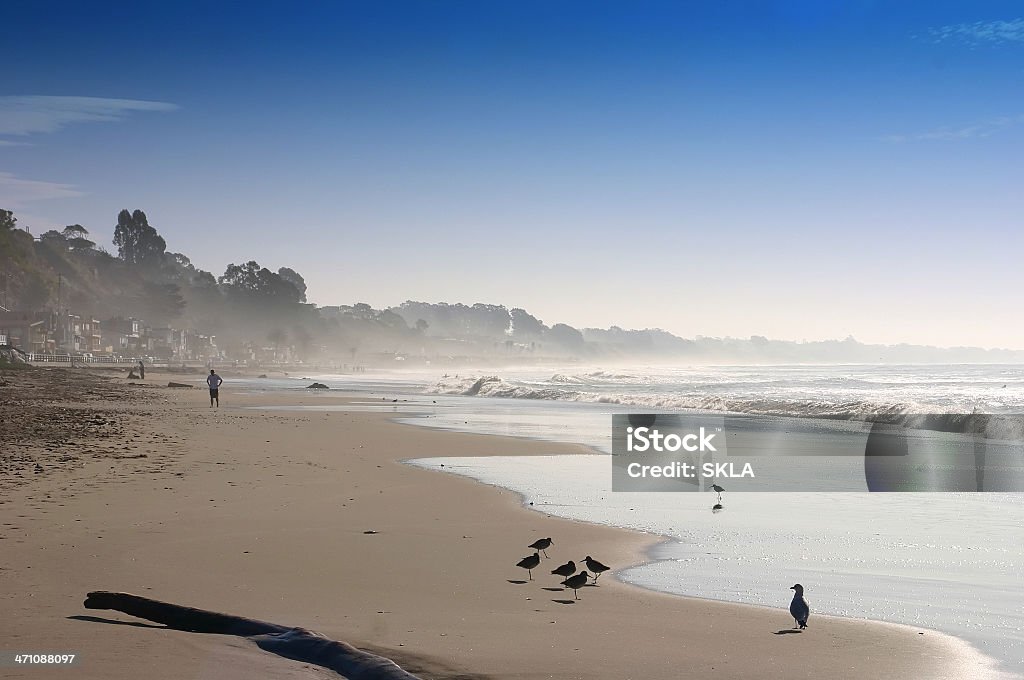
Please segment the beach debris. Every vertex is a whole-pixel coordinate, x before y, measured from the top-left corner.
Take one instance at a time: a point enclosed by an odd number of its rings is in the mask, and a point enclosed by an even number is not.
[[[313,382],[313,383],[307,386],[307,389],[330,389],[325,384],[317,382]]]
[[[527,570],[529,575],[530,580],[532,580],[532,569],[537,567],[540,563],[540,555],[535,551],[533,554],[522,559],[516,564],[516,566]]]
[[[84,604],[84,608],[119,611],[136,617],[163,624],[170,628],[188,632],[222,634],[248,638],[262,649],[286,658],[327,668],[346,678],[362,678],[366,680],[421,680],[400,667],[390,659],[358,649],[344,642],[331,640],[319,633],[302,628],[291,627],[248,618],[177,605],[126,593],[101,591],[89,592]]]
[[[564,577],[572,576],[576,571],[576,567],[574,562],[571,560],[551,571],[551,574]]]
[[[193,385],[181,383],[170,381],[167,386],[169,388],[184,388],[191,389]]]
[[[804,629],[807,628],[807,623],[810,613],[809,606],[803,596],[804,588],[801,584],[796,584],[789,589],[795,590],[793,599],[790,605],[790,612],[796,622],[794,628]]]
[[[546,552],[546,548],[550,547],[553,543],[552,537],[539,539],[527,546],[543,553],[545,558],[549,557]]]
[[[579,599],[577,591],[587,583],[589,576],[586,571],[581,571],[578,575],[572,576],[561,582],[566,587],[573,589],[575,599]]]
[[[363,534],[370,535],[374,535],[379,533],[378,531],[374,530],[367,530],[363,532]]]
[[[0,346],[0,361],[9,364],[29,365],[28,356],[25,352],[8,344],[4,344]]]
[[[587,568],[592,572],[595,584],[601,573],[609,570],[610,568],[588,555],[584,560]]]

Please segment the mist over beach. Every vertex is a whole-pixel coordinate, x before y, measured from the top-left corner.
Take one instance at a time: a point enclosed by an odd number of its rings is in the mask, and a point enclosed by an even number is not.
[[[0,108],[0,668],[3,678],[355,678],[374,680],[699,678],[1000,679],[1024,678],[1024,323],[1020,322],[1022,181],[1024,17],[1012,2],[886,6],[854,2],[424,3],[264,3],[243,8],[193,3],[15,3],[2,9]]]

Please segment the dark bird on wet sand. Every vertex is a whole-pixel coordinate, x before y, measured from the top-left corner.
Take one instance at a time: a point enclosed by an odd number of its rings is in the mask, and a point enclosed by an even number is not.
[[[711,489],[720,494],[721,493],[725,491],[724,487],[722,487],[716,483],[712,485]]]
[[[524,558],[519,561],[516,566],[527,570],[532,581],[532,569],[537,567],[540,562],[540,555],[536,552],[532,555]]]
[[[551,574],[564,577],[572,576],[576,571],[576,567],[574,562],[571,560],[551,571]]]
[[[593,574],[595,583],[602,572],[609,571],[610,568],[588,555],[585,559],[585,563],[587,567]]]
[[[574,598],[579,600],[577,590],[585,585],[589,577],[586,571],[583,571],[561,582],[563,585],[574,590]]]
[[[549,537],[536,540],[536,541],[528,546],[529,547],[541,552],[547,557],[546,548],[550,547],[553,543],[553,540]]]
[[[806,628],[810,612],[809,607],[803,596],[804,589],[801,584],[797,584],[789,588],[795,591],[793,599],[790,606],[790,612],[796,623],[795,627],[802,629]]]

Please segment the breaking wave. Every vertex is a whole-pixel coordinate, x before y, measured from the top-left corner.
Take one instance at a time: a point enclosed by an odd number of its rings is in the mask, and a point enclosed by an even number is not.
[[[701,395],[666,392],[635,392],[595,389],[594,382],[619,381],[625,386],[636,386],[639,376],[597,372],[583,376],[557,374],[544,383],[511,382],[494,375],[443,379],[426,391],[433,394],[537,400],[550,400],[612,404],[663,410],[692,410],[743,413],[761,415],[819,417],[841,419],[860,419],[868,416],[905,414],[926,411],[926,406],[915,402],[886,403],[861,399],[832,400],[816,398],[755,397],[724,395]]]

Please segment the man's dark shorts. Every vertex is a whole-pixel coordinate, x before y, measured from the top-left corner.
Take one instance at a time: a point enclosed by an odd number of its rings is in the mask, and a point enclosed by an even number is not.
[[[217,389],[211,389],[209,390],[210,394],[210,398],[213,399],[218,399],[219,397],[219,390]]]

